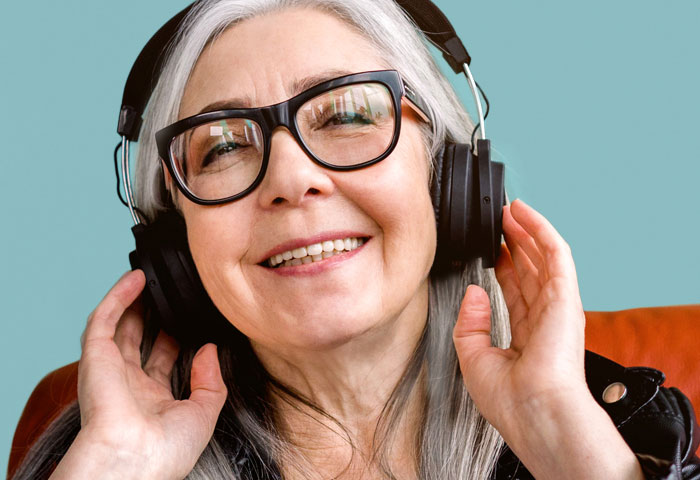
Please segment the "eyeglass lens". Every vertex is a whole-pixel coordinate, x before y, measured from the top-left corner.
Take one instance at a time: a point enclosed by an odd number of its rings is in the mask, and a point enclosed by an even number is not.
[[[296,123],[299,134],[309,151],[320,160],[330,165],[342,167],[358,165],[371,161],[381,156],[391,145],[395,128],[394,108],[391,94],[387,87],[379,83],[368,82],[343,86],[323,93],[307,101],[296,112]],[[229,118],[214,121],[193,127],[174,138],[170,146],[170,153],[180,176],[189,190],[197,197],[206,200],[216,200],[226,198],[242,192],[252,185],[260,172],[263,163],[265,143],[261,127],[255,121],[244,118]]]

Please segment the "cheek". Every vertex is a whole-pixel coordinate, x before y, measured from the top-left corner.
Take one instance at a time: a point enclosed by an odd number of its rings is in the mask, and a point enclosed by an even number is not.
[[[375,220],[383,234],[384,253],[389,258],[396,256],[411,260],[417,269],[428,271],[432,263],[436,247],[436,231],[435,218],[429,188],[429,168],[420,142],[415,141],[400,141],[396,148],[389,157],[362,172],[361,177],[354,183],[358,189],[352,196],[356,199],[363,199],[361,206],[369,216]]]
[[[200,207],[189,203],[183,206],[183,210],[186,220],[190,250],[199,274],[205,287],[214,301],[218,306],[220,299],[230,287],[230,282],[240,276],[240,261],[247,252],[248,247],[251,243],[250,234],[252,230],[250,208],[245,208],[243,201],[237,203],[213,207]]]

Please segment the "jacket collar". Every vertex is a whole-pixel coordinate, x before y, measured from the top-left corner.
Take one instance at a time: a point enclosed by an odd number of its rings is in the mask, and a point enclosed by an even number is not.
[[[587,350],[585,358],[585,370],[588,387],[597,403],[606,411],[618,428],[624,424],[642,408],[654,398],[658,392],[659,388],[665,380],[665,376],[661,371],[646,367],[637,367],[627,368],[595,353]],[[605,401],[604,396],[605,389],[616,383],[620,383],[625,388],[625,394],[619,400],[609,403]]]
[[[618,429],[627,422],[656,396],[665,378],[662,372],[653,368],[641,367],[626,368],[611,360],[590,351],[586,350],[585,355],[585,374],[588,388],[596,401],[608,414]],[[506,444],[502,451],[492,478],[496,480],[525,480],[534,479]],[[604,400],[604,393],[607,387],[619,382],[624,388],[625,393],[619,400],[609,403]]]

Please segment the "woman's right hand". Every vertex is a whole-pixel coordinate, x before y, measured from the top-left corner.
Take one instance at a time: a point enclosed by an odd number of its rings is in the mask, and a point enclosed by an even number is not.
[[[138,297],[145,284],[144,272],[137,270],[126,273],[114,286],[90,315],[82,339],[82,352],[78,373],[78,397],[81,415],[81,431],[51,478],[183,478],[191,471],[212,435],[227,393],[221,374],[215,344],[204,345],[195,355],[191,371],[191,394],[188,400],[175,400],[171,392],[170,379],[173,366],[178,354],[178,346],[173,339],[161,331],[145,366],[141,366],[140,346],[143,330],[143,322]]]

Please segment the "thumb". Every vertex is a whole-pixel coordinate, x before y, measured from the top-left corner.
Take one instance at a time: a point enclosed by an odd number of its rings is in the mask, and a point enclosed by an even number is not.
[[[213,432],[219,414],[225,402],[227,395],[227,390],[222,377],[217,352],[217,345],[210,343],[200,348],[193,359],[190,382],[191,386],[191,394],[189,399],[201,407],[209,423],[210,431]]]
[[[464,297],[453,333],[453,338],[460,362],[464,364],[463,367],[482,350],[492,347],[490,335],[491,323],[491,310],[489,297],[484,289],[476,285],[469,285]]]

